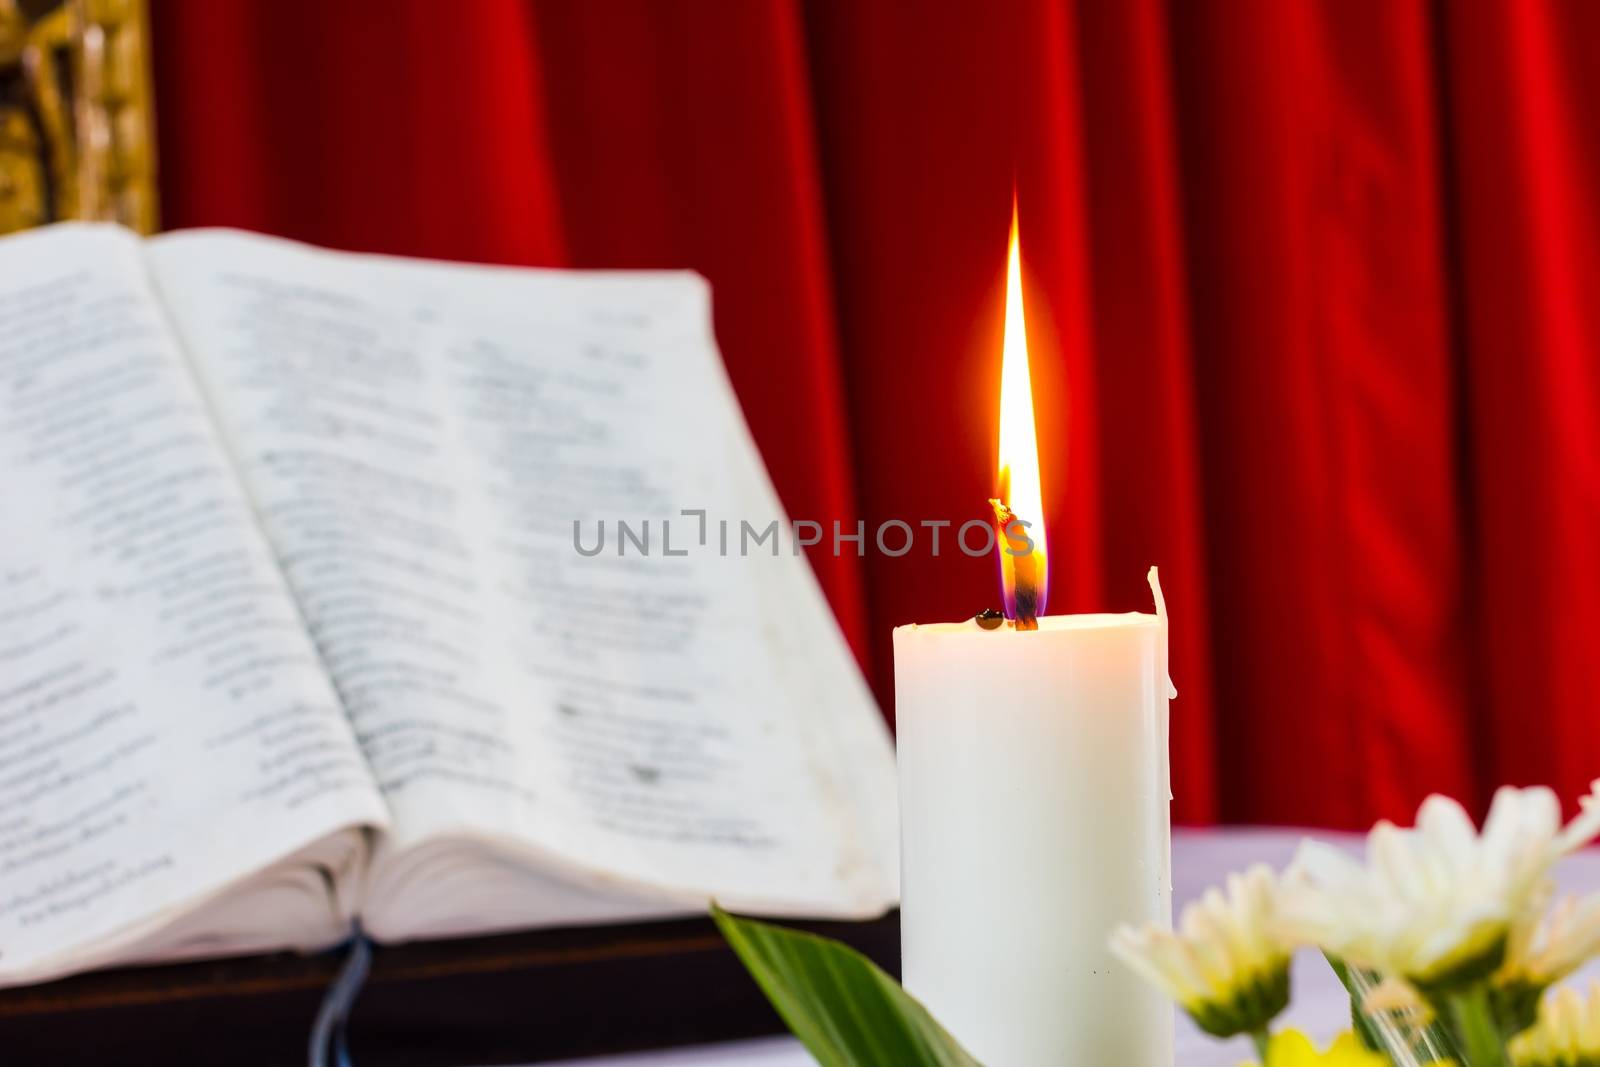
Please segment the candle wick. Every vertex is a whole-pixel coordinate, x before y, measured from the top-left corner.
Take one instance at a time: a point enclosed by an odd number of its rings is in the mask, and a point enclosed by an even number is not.
[[[1038,629],[1037,616],[1042,606],[1043,579],[1042,554],[1034,554],[1034,542],[1024,533],[1026,525],[1002,498],[990,498],[989,503],[993,512],[1002,579],[1005,611],[1017,631],[1033,631]]]

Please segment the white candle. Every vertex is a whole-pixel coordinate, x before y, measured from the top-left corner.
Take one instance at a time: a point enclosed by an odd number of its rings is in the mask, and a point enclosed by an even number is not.
[[[995,510],[1007,623],[987,631],[976,622],[897,628],[894,633],[902,835],[902,955],[904,984],[988,1067],[1172,1067],[1173,1010],[1167,1000],[1112,957],[1107,941],[1118,924],[1170,923],[1167,620],[1154,568],[1149,572],[1157,613],[1044,617],[1047,577],[1043,503],[1026,336],[1016,208],[1008,254]]]
[[[1152,568],[1157,614],[1046,616],[1035,631],[984,630],[975,622],[899,627],[894,634],[902,835],[902,952],[904,985],[987,1067],[1172,1067],[1173,1009],[1168,1001],[1111,957],[1106,941],[1118,923],[1170,922],[1170,842],[1167,740],[1168,699],[1166,619]]]

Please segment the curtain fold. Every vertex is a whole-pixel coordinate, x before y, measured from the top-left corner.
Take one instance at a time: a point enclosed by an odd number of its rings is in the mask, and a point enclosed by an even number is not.
[[[954,527],[983,515],[994,477],[1004,241],[1017,193],[1056,611],[1147,609],[1143,569],[1159,563],[1173,617],[1173,755],[1177,819],[1359,827],[1442,790],[1482,807],[1495,783],[1547,781],[1572,798],[1600,768],[1587,694],[1600,533],[1600,314],[1585,290],[1600,264],[1600,99],[1585,42],[1600,40],[1600,12],[1579,3],[1347,3],[1020,2],[987,8],[800,0],[378,2],[158,0],[152,6],[164,212],[168,225],[238,225],[346,248],[534,265],[693,267],[713,282],[720,344],[756,438],[791,515],[831,523],[950,520],[940,556],[813,553],[812,563],[885,708],[892,709],[891,626],[965,616],[997,602],[994,567],[953,550]]]
[[[1600,766],[1600,736],[1594,712],[1595,606],[1600,582],[1600,314],[1594,291],[1600,268],[1600,113],[1594,43],[1600,39],[1600,8],[1581,3],[1501,4],[1449,7],[1443,29],[1451,137],[1456,161],[1453,198],[1469,431],[1462,449],[1470,470],[1473,647],[1485,749],[1483,772],[1487,780],[1547,781],[1569,796],[1584,788]]]
[[[1192,314],[1202,417],[1201,446],[1214,628],[1228,637],[1215,646],[1222,742],[1220,808],[1229,819],[1270,808],[1284,821],[1363,826],[1376,813],[1408,813],[1429,790],[1474,797],[1464,704],[1460,515],[1454,459],[1454,357],[1448,333],[1439,197],[1442,188],[1426,9],[1416,4],[1256,4],[1229,9],[1176,6],[1176,58]]]
[[[259,4],[229,0],[158,0],[150,5],[164,222],[167,226],[224,225],[255,229],[343,248],[494,262],[556,264],[564,260],[555,177],[550,166],[547,112],[531,10],[516,0],[479,0],[448,18],[445,4],[376,2]]]

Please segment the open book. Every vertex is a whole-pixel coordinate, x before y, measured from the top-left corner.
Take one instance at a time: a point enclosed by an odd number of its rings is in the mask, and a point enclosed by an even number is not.
[[[717,523],[783,519],[714,347],[706,284],[682,272],[587,273],[465,266],[336,253],[233,231],[192,231],[143,240],[113,227],[66,225],[0,240],[0,984],[21,984],[107,964],[333,945],[359,920],[378,942],[684,914],[712,899],[764,914],[863,917],[882,913],[897,897],[893,752],[885,729],[806,563],[786,543],[720,551]],[[663,554],[661,522],[671,519],[672,555]],[[618,519],[635,532],[619,552]]]

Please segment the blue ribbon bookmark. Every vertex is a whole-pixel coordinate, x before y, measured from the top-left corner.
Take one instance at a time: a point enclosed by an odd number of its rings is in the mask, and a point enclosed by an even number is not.
[[[368,974],[372,956],[372,945],[358,923],[354,925],[345,960],[334,980],[328,989],[318,1010],[310,1037],[308,1062],[311,1067],[351,1067],[352,1063],[346,1043],[346,1034],[349,1015]]]

